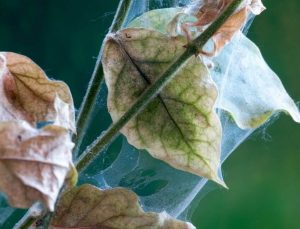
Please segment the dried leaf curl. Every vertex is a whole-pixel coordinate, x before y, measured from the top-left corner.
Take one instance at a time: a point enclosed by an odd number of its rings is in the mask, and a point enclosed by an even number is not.
[[[122,188],[118,188],[106,190],[102,190],[90,185],[86,184],[69,191],[63,195],[58,204],[53,218],[51,224],[52,229],[74,228],[105,229],[196,229],[192,224],[174,219],[165,213],[144,212],[140,205],[136,194],[128,190]]]
[[[69,175],[69,180],[74,182],[76,175],[72,162],[72,156],[71,151],[74,145],[71,141],[67,130],[57,126],[49,125],[41,129],[32,128],[29,124],[23,121],[17,122],[12,121],[10,122],[0,122],[0,190],[4,192],[7,196],[10,204],[14,207],[21,208],[29,208],[34,202],[39,201],[43,203],[50,211],[54,211],[54,205],[59,192],[62,187],[66,177]]]
[[[73,101],[69,88],[65,83],[58,81],[50,80],[42,69],[27,57],[19,54],[8,52],[0,52],[0,94],[1,98],[0,105],[0,121],[24,120],[30,123],[34,126],[38,123],[43,122],[52,122],[56,125],[64,127],[75,132],[75,117]]]

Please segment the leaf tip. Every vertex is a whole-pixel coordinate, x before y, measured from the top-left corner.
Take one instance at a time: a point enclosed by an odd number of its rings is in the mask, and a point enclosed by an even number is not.
[[[229,189],[227,185],[226,184],[223,179],[216,174],[216,175],[211,178],[212,180],[213,181],[218,184],[222,186],[223,187],[228,190]]]

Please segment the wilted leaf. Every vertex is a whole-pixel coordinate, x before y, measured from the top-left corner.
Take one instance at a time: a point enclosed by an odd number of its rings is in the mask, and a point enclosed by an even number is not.
[[[212,38],[215,44],[214,51],[211,55],[215,55],[228,43],[229,43],[232,38],[245,24],[248,17],[249,11],[256,15],[260,14],[265,8],[260,0],[245,0],[240,6],[237,10],[222,26],[214,35]],[[207,13],[211,10],[217,13],[214,17],[208,18],[212,20],[207,20],[206,14],[194,15],[199,19],[198,24],[196,21],[195,25],[203,26],[212,23],[223,11],[233,0],[222,0],[218,2],[223,2],[223,4],[212,4],[212,7],[220,7],[216,9],[212,9],[208,6]],[[209,0],[206,2],[217,2],[219,1]],[[203,7],[204,8],[210,4],[204,4]],[[203,11],[202,7],[199,12]],[[201,22],[205,19],[205,23]]]
[[[84,185],[73,189],[63,195],[58,204],[53,218],[51,224],[51,229],[76,228],[83,228],[94,229],[98,228],[109,229],[186,229],[192,229],[196,228],[192,224],[174,219],[165,213],[155,213],[149,212],[145,213],[140,206],[138,202],[138,198],[136,194],[128,190],[122,188],[118,188],[107,190],[102,190],[90,185]]]
[[[264,60],[257,46],[253,43],[241,33],[238,33],[228,46],[214,59],[215,67],[212,71],[212,75],[214,79],[221,91],[220,102],[219,100],[218,107],[230,112],[239,127],[244,128],[255,128],[261,125],[270,118],[270,116],[278,111],[283,111],[289,113],[296,122],[300,122],[300,115],[297,107],[284,88],[280,80],[274,72],[269,67]]]
[[[40,122],[45,122],[52,121],[55,125],[59,125],[69,129],[75,132],[74,109],[72,97],[69,89],[67,85],[60,81],[49,80],[43,70],[27,57],[18,54],[7,52],[0,52],[0,94],[1,98],[0,105],[0,121],[21,120],[25,120],[33,124]]]
[[[193,15],[198,18],[197,24],[195,25],[200,26],[205,26],[213,22],[223,11],[232,1],[233,0],[193,0],[190,5],[185,9],[185,13],[186,12]]]
[[[191,57],[176,73],[175,77],[146,108],[143,112],[129,122],[121,131],[127,138],[129,143],[140,149],[146,149],[153,156],[166,162],[176,168],[211,179],[223,185],[223,181],[218,177],[217,172],[220,165],[220,151],[221,125],[214,108],[217,92],[215,85],[212,80],[206,67],[199,57]],[[133,104],[146,88],[155,81],[184,50],[183,46],[187,41],[182,37],[171,38],[156,31],[143,29],[126,29],[115,34],[107,39],[104,52],[103,61],[106,82],[109,90],[108,99],[108,107],[113,121],[117,121]]]
[[[163,28],[163,23],[170,35],[176,34],[177,28],[179,23],[182,31],[190,41],[193,37],[192,32],[193,28],[198,28],[198,32],[194,33],[198,35],[210,24],[218,18],[224,10],[233,0],[197,0],[188,7],[186,8],[182,8],[181,12],[176,8],[172,8],[159,13],[164,15],[160,23],[158,23],[154,20],[152,20],[154,13],[148,13],[147,15],[139,17],[139,22],[132,25],[141,24],[142,20],[144,21],[148,20],[151,25],[160,25],[160,28]],[[212,38],[214,43],[214,50],[210,52],[203,51],[203,54],[210,56],[214,56],[231,40],[235,33],[239,31],[244,25],[250,12],[256,15],[260,14],[265,8],[260,0],[244,0],[236,11],[222,26],[214,35]],[[173,20],[166,19],[173,13]],[[189,17],[185,15],[194,16],[196,19]],[[156,11],[155,13],[157,14],[160,12]],[[169,20],[169,24],[165,23]],[[150,27],[146,25],[146,29]],[[178,10],[176,14],[175,9]]]
[[[71,143],[68,131],[60,127],[50,125],[42,129],[34,129],[25,122],[0,122],[0,190],[5,192],[11,205],[18,208],[28,208],[36,201],[42,201],[52,212],[58,194],[70,169],[74,178],[74,172],[72,162],[72,156],[71,151],[73,147],[73,143]]]
[[[229,43],[232,38],[236,32],[240,30],[244,24],[247,18],[247,8],[243,8],[238,12],[232,15],[222,26],[215,34],[212,38],[215,44],[215,49],[213,55],[217,54],[227,43]]]

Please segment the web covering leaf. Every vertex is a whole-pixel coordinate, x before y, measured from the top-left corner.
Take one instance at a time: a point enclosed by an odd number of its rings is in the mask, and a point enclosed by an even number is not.
[[[102,188],[115,187],[119,186],[128,188],[139,194],[143,208],[147,211],[153,211],[160,212],[165,210],[169,214],[175,217],[185,218],[184,212],[186,211],[193,200],[206,184],[207,180],[200,177],[177,170],[171,167],[165,163],[151,157],[147,152],[138,150],[133,147],[124,139],[122,147],[118,156],[114,162],[109,167],[99,172],[90,173],[88,168],[86,175],[82,177],[82,182],[86,179],[92,179],[95,185]],[[223,130],[222,143],[222,152],[221,159],[223,163],[229,155],[255,130],[254,128],[245,130],[239,128],[228,114],[228,113],[218,109],[218,114],[222,123]],[[133,4],[129,15],[127,24],[143,13],[153,9],[157,9],[169,7],[185,6],[192,1],[180,1],[154,0],[150,1],[144,0],[136,0]],[[106,152],[92,164],[104,161]],[[244,28],[245,32],[249,27],[253,18],[251,16]],[[223,77],[222,84],[228,81],[226,73]],[[105,90],[103,88],[101,96],[104,96]]]

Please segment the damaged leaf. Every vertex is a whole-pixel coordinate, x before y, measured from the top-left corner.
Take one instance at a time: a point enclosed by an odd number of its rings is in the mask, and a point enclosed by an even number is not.
[[[219,100],[216,107],[226,110],[232,114],[236,121],[238,126],[244,129],[249,128],[255,128],[261,125],[269,119],[271,115],[279,111],[284,111],[290,114],[296,122],[300,121],[297,107],[285,90],[279,79],[276,75],[265,62],[258,48],[252,42],[239,32],[235,33],[233,29],[233,34],[236,34],[231,42],[213,60],[215,67],[211,72],[214,80],[217,84],[220,91]],[[157,30],[163,33],[167,33],[166,29],[168,24],[178,13],[178,8],[171,8],[169,9],[153,10],[142,15],[129,24],[130,27],[141,27],[145,25],[149,28]],[[240,8],[244,8],[248,5],[247,9],[256,14],[260,13],[265,9],[260,0],[254,0],[250,1],[245,1]],[[158,14],[164,14],[163,20],[159,23],[154,20],[147,19]],[[228,31],[232,26],[228,25],[236,20],[228,20],[223,27]],[[237,13],[231,17],[237,16]],[[242,19],[245,16],[241,15]]]
[[[0,191],[6,193],[9,202],[13,207],[20,208],[29,208],[34,202],[39,201],[45,204],[48,209],[53,211],[56,199],[67,175],[69,180],[74,182],[74,177],[76,180],[76,173],[72,164],[72,156],[71,152],[73,145],[67,130],[57,126],[49,125],[42,129],[35,129],[25,122],[0,122]]]
[[[51,229],[76,228],[98,228],[113,229],[113,228],[132,229],[196,229],[192,224],[171,218],[167,213],[160,213],[144,212],[139,204],[137,195],[130,191],[122,188],[118,188],[106,190],[102,190],[87,184],[75,188],[65,193],[60,200],[58,204],[53,218],[50,224]]]
[[[73,100],[68,86],[64,82],[51,80],[47,77],[44,71],[30,59],[24,56],[18,54],[7,52],[0,52],[0,94],[1,98],[0,105],[0,121],[21,120],[25,120],[34,125],[40,122],[52,122],[56,125],[62,126],[75,132],[75,118]]]
[[[201,59],[193,56],[186,61],[176,73],[175,77],[145,109],[128,123],[121,131],[127,138],[129,143],[140,149],[145,149],[154,157],[164,161],[178,169],[211,179],[223,185],[223,181],[218,177],[217,172],[220,166],[220,153],[221,125],[214,108],[217,95],[217,90],[206,67]],[[108,87],[108,106],[110,114],[114,122],[118,120],[134,103],[145,90],[151,84],[164,72],[177,57],[185,51],[183,47],[186,42],[183,36],[171,38],[156,31],[143,29],[126,29],[107,38],[104,51],[103,62],[106,83]]]
[[[247,8],[243,8],[238,12],[232,15],[222,26],[216,33],[212,38],[214,43],[214,51],[211,55],[216,55],[226,44],[230,42],[235,33],[241,29],[245,23],[245,22],[247,18]]]
[[[215,65],[211,72],[214,79],[218,86],[221,95],[219,98],[218,107],[227,111],[231,114],[239,127],[244,129],[249,128],[256,128],[265,122],[275,113],[279,111],[283,111],[290,114],[296,122],[300,122],[300,115],[297,107],[284,88],[279,78],[270,68],[264,60],[257,46],[241,33],[238,33],[228,46],[225,47],[222,51],[213,61]]]
[[[239,31],[244,25],[247,19],[250,12],[256,15],[260,14],[265,8],[260,0],[245,0],[236,11],[222,26],[214,35],[212,39],[214,43],[214,51],[207,55],[216,55],[226,44],[230,42],[235,33]],[[212,0],[204,0],[202,1],[197,1],[198,3],[189,11],[193,12],[194,11],[193,15],[198,19],[197,22],[187,23],[183,23],[182,26],[183,31],[187,34],[188,37],[192,37],[187,27],[199,27],[201,32],[201,27],[205,27],[215,21],[217,17],[219,17],[226,7],[228,7],[232,0],[222,0],[218,1]]]
[[[188,7],[186,8],[169,8],[150,11],[142,15],[129,24],[129,27],[136,27],[149,28],[174,36],[181,34],[185,34],[189,40],[191,40],[200,33],[217,18],[232,1],[233,0],[223,0],[219,1],[211,0],[197,0]],[[213,56],[219,53],[219,52],[244,25],[250,12],[258,16],[265,8],[260,0],[248,0],[243,2],[237,10],[223,25],[214,35],[212,39],[214,47],[212,52],[203,51],[203,54],[209,56]]]

